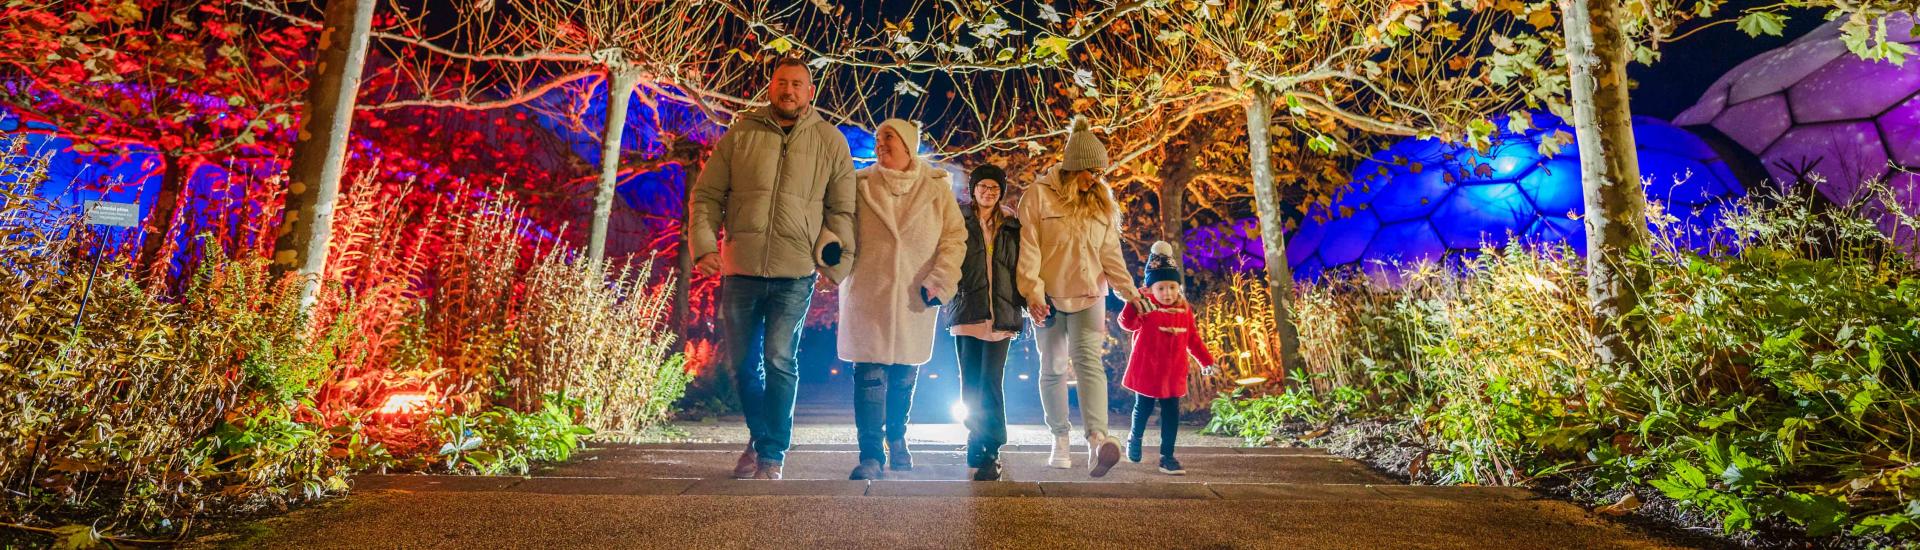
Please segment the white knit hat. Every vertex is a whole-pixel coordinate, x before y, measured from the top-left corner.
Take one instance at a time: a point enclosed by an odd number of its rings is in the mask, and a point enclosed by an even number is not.
[[[892,128],[901,138],[905,145],[910,156],[917,157],[919,152],[920,142],[920,131],[917,125],[912,122],[898,118],[890,118],[880,124],[880,128]],[[875,139],[879,138],[877,129]]]

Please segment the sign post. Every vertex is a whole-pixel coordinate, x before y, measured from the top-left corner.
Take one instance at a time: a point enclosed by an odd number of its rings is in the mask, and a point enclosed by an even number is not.
[[[127,228],[138,226],[138,203],[120,203],[88,200],[84,202],[84,222],[88,227],[97,226]],[[74,323],[74,333],[77,337],[90,296],[91,288],[97,275],[102,245],[95,242],[92,253],[92,266],[83,290],[83,294]]]

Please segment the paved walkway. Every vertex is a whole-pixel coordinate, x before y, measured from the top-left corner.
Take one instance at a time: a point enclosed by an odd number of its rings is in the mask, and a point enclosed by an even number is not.
[[[1361,465],[1313,450],[1232,447],[1228,441],[1183,433],[1180,457],[1191,473],[1181,478],[1159,474],[1152,463],[1123,463],[1104,479],[1088,478],[1081,453],[1073,470],[1045,468],[1047,434],[1038,426],[1016,426],[1006,457],[1012,482],[968,483],[956,425],[914,425],[916,470],[871,483],[844,480],[855,458],[847,424],[802,426],[783,481],[742,481],[725,479],[740,445],[736,427],[711,424],[687,426],[687,433],[715,442],[606,446],[528,477],[426,476],[367,476],[356,479],[355,494],[200,540],[201,547],[290,548],[1461,548],[1658,548],[1673,546],[1587,514],[1577,507],[1514,489],[1404,486],[1394,484]]]

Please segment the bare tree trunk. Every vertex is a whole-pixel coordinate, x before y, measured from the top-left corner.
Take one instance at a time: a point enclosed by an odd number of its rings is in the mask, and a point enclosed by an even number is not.
[[[149,215],[139,253],[134,264],[135,269],[147,269],[149,285],[157,289],[165,286],[169,263],[158,257],[172,231],[182,191],[192,175],[187,169],[187,163],[192,159],[168,154],[162,158],[164,165],[160,188],[153,208]]]
[[[272,269],[275,276],[297,272],[301,278],[301,307],[311,308],[325,271],[333,210],[343,171],[356,97],[366,57],[374,0],[332,0],[327,3],[325,23],[318,42],[318,62],[314,65],[290,166],[284,218],[276,232]]]
[[[604,259],[608,229],[620,165],[622,139],[632,93],[638,81],[639,74],[630,70],[610,69],[607,116],[600,163],[600,173],[588,246],[588,257],[596,262]]]
[[[676,152],[682,161],[683,175],[683,202],[680,219],[682,229],[677,252],[679,260],[674,283],[674,327],[677,345],[683,354],[688,352],[690,330],[688,325],[694,321],[690,306],[690,297],[693,260],[689,243],[685,238],[691,207],[691,187],[697,180],[702,167],[699,157],[701,146],[689,138],[681,138],[681,142],[676,147]],[[682,147],[686,148],[684,152],[678,151]]]
[[[1637,304],[1637,293],[1643,278],[1623,260],[1628,251],[1645,246],[1647,239],[1645,191],[1639,175],[1629,104],[1626,66],[1630,59],[1630,43],[1621,25],[1621,10],[1615,0],[1562,0],[1562,7],[1571,77],[1571,100],[1581,162],[1587,237],[1588,296],[1594,307],[1593,345],[1603,364],[1635,364],[1631,345],[1640,330],[1625,318]]]
[[[1185,195],[1195,170],[1195,161],[1191,145],[1177,144],[1168,148],[1166,162],[1159,170],[1160,183],[1158,192],[1161,220],[1161,238],[1173,245],[1176,260],[1184,265],[1185,259],[1184,224],[1186,215]]]
[[[1284,220],[1281,212],[1271,158],[1269,127],[1271,119],[1271,99],[1265,92],[1256,92],[1245,108],[1249,141],[1249,153],[1256,205],[1265,256],[1268,291],[1281,343],[1281,360],[1283,369],[1288,372],[1303,366],[1297,329],[1291,316],[1291,303],[1293,284],[1285,250]]]

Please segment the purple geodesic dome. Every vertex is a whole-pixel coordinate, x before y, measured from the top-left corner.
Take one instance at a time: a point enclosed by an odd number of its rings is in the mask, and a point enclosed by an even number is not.
[[[1783,47],[1753,57],[1722,76],[1693,107],[1676,117],[1674,123],[1683,126],[1711,126],[1754,155],[1764,164],[1768,174],[1778,182],[1796,182],[1804,174],[1818,174],[1818,191],[1829,200],[1843,204],[1863,199],[1858,191],[1864,181],[1884,179],[1908,208],[1920,206],[1916,192],[1920,177],[1912,172],[1920,169],[1920,59],[1908,59],[1904,66],[1882,61],[1866,61],[1848,51],[1842,40],[1838,22],[1829,23]],[[1889,40],[1920,46],[1913,15],[1897,12],[1885,18]]]
[[[1297,279],[1314,280],[1328,269],[1355,266],[1372,273],[1391,272],[1398,265],[1474,255],[1485,245],[1505,245],[1511,236],[1532,244],[1565,244],[1577,251],[1585,251],[1584,226],[1576,217],[1584,211],[1577,147],[1569,142],[1551,157],[1538,150],[1542,140],[1555,131],[1573,131],[1554,115],[1534,114],[1532,128],[1517,133],[1498,120],[1502,130],[1486,153],[1430,139],[1405,139],[1375,154],[1354,169],[1352,188],[1326,208],[1315,208],[1291,238],[1286,250]],[[1684,237],[1697,247],[1706,246],[1713,234],[1708,230],[1732,201],[1745,195],[1744,188],[1715,151],[1699,137],[1656,119],[1636,116],[1634,130],[1649,200],[1658,202],[1685,227]]]

